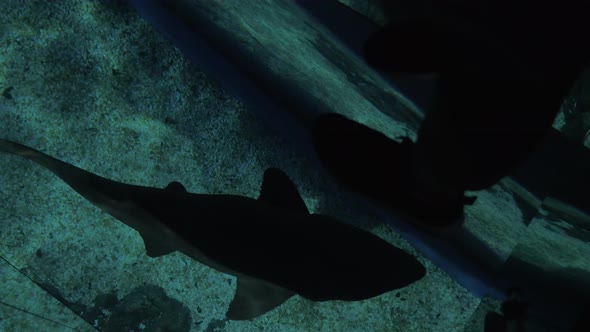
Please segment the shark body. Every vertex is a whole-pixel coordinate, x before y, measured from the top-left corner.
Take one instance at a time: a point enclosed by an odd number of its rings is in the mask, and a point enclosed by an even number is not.
[[[226,315],[230,319],[251,319],[268,312],[296,294],[314,301],[339,300],[351,301],[367,299],[408,285],[422,278],[426,274],[423,265],[411,255],[368,232],[338,221],[328,216],[309,213],[295,186],[283,172],[272,167],[265,172],[260,197],[256,199],[235,195],[212,195],[189,193],[179,182],[172,182],[165,189],[125,184],[96,175],[23,145],[0,139],[0,151],[17,155],[40,164],[58,176],[73,189],[93,204],[135,230],[141,235],[148,256],[156,257],[178,251],[214,269],[237,277],[237,290]]]

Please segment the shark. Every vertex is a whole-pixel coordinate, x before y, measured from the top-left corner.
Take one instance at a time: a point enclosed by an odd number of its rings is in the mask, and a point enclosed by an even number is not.
[[[292,180],[278,168],[265,169],[259,197],[253,198],[237,195],[189,193],[180,182],[172,182],[164,188],[158,188],[122,183],[91,173],[34,149],[9,140],[0,139],[0,151],[22,157],[41,165],[56,175],[74,190],[94,205],[138,232],[142,239],[148,257],[157,257],[177,251],[211,268],[236,277],[236,290],[225,316],[231,320],[253,319],[277,307],[295,295],[314,301],[358,301],[368,299],[412,284],[425,276],[426,270],[422,263],[412,255],[369,232],[326,215],[310,213]]]

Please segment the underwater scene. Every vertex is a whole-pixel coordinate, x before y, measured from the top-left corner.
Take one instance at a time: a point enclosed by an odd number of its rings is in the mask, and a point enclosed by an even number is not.
[[[0,331],[209,331],[350,331],[417,332],[590,331],[590,44],[586,43],[588,14],[582,0],[566,0],[552,7],[534,1],[338,0],[81,0],[31,1],[1,0],[0,7]]]

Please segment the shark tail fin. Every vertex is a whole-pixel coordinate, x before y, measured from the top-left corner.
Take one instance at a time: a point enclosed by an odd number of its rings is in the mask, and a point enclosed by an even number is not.
[[[24,145],[13,142],[8,140],[0,139],[0,152],[10,153],[32,161],[44,167],[56,175],[60,178],[73,189],[91,202],[96,205],[104,203],[104,195],[99,194],[99,191],[108,188],[112,191],[114,189],[120,189],[120,183],[104,178],[52,157],[42,152]]]
[[[8,140],[2,139],[0,139],[0,151],[3,152],[17,155],[21,156],[25,158],[28,158],[27,154],[29,154],[35,152],[39,152],[36,150],[28,147]]]
[[[258,200],[262,201],[274,206],[288,209],[292,211],[309,213],[305,203],[299,193],[296,187],[289,177],[284,172],[277,168],[270,168],[265,171],[260,195]]]
[[[11,141],[3,139],[0,139],[0,152],[3,152],[19,156],[37,163],[45,167],[54,173],[61,177],[60,170],[64,168],[69,169],[75,167],[52,157],[40,151],[30,147]]]

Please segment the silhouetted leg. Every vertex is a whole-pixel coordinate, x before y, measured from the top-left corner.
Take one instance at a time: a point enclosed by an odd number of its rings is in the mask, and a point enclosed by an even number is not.
[[[443,54],[439,54],[440,45],[444,36],[437,34],[438,27],[429,19],[420,19],[390,24],[374,34],[367,40],[364,46],[364,53],[365,61],[371,66],[377,68],[382,71],[409,74],[431,73],[440,70],[440,64],[443,60]]]
[[[505,176],[530,154],[550,128],[562,102],[573,84],[581,67],[581,61],[567,64],[566,60],[554,62],[553,53],[546,50],[544,54],[538,55],[529,50],[487,39],[484,45],[476,40],[466,40],[470,48],[464,48],[462,53],[457,53],[454,62],[443,69],[438,80],[433,110],[428,114],[421,127],[415,151],[414,164],[419,179],[425,180],[424,186],[442,192],[483,189],[492,185]]]
[[[418,143],[414,152],[413,168],[425,191],[430,190],[433,198],[440,194],[456,196],[465,189],[483,189],[497,182],[531,153],[550,127],[562,102],[589,56],[589,45],[582,41],[585,34],[585,13],[583,1],[567,0],[557,6],[533,1],[455,1],[432,1],[430,21],[424,15],[418,19],[393,22],[370,38],[365,45],[365,56],[368,63],[382,71],[397,73],[419,73],[434,71],[439,73],[433,110],[429,112],[420,129]]]
[[[421,196],[411,170],[411,155],[414,144],[409,140],[398,143],[381,133],[336,113],[324,113],[317,118],[312,129],[314,146],[322,164],[338,181],[353,191],[361,193],[398,212],[403,219],[425,229],[436,231],[447,230],[461,223],[463,204],[474,202],[464,198],[462,192],[451,200],[440,198],[430,200]]]
[[[507,1],[490,11],[482,10],[478,19],[467,15],[468,20],[460,23],[453,14],[434,23],[418,20],[392,24],[371,38],[365,48],[368,62],[381,70],[400,73],[422,73],[435,70],[439,75],[433,109],[429,112],[420,129],[417,144],[398,144],[364,126],[337,115],[321,115],[313,129],[314,144],[322,162],[339,180],[353,190],[369,196],[392,208],[418,218],[414,223],[429,229],[450,228],[462,215],[463,205],[474,202],[463,197],[463,191],[483,189],[494,184],[529,156],[551,126],[560,106],[589,54],[587,44],[574,42],[583,29],[574,29],[583,21],[580,12],[571,26],[552,19],[554,7],[535,8],[536,21],[522,27],[520,18],[529,16],[529,8],[537,3],[518,3],[518,11]],[[561,17],[571,18],[571,12],[562,12]]]

